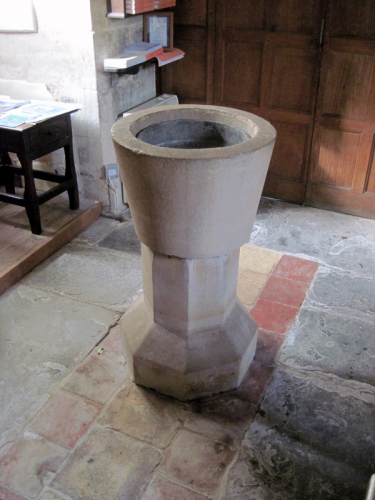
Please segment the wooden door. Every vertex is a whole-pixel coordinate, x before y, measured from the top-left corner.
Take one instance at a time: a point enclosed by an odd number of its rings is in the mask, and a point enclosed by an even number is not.
[[[180,103],[203,104],[213,104],[213,78],[214,74],[213,61],[213,51],[215,38],[214,27],[214,14],[215,0],[178,0],[176,4],[174,19],[175,24],[174,31],[174,45],[185,52],[185,58],[162,68],[162,90],[166,93],[177,94]]]
[[[314,206],[352,214],[375,218],[375,33],[375,0],[331,0],[330,4],[324,53],[311,163],[306,200],[307,204]]]
[[[325,12],[325,0],[243,0],[216,0],[216,39],[215,64],[214,104],[246,110],[263,117],[274,125],[278,133],[275,148],[265,186],[264,195],[300,203],[304,201],[312,137],[321,54],[319,44],[322,22]]]

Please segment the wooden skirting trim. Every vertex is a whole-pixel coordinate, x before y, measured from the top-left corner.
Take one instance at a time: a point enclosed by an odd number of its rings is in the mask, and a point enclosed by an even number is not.
[[[0,295],[20,280],[24,276],[42,262],[77,236],[86,229],[99,218],[103,206],[99,203],[95,203],[77,216],[54,234],[38,244],[22,257],[22,259],[0,272]]]

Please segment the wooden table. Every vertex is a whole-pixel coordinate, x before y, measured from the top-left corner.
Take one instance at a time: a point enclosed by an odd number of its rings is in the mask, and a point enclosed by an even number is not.
[[[79,198],[76,173],[73,154],[71,118],[72,109],[63,114],[49,118],[33,125],[25,124],[16,128],[0,128],[0,185],[5,185],[6,193],[0,193],[0,201],[25,207],[30,224],[32,233],[41,235],[42,229],[39,209],[40,205],[65,191],[68,191],[70,209],[75,210],[79,208]],[[63,175],[32,169],[32,161],[55,151],[64,147],[66,168]],[[45,192],[37,195],[34,178],[57,183],[57,185]],[[15,193],[15,175],[23,175],[25,184],[24,195],[20,196]],[[13,166],[10,158],[9,153],[16,153],[22,168]]]

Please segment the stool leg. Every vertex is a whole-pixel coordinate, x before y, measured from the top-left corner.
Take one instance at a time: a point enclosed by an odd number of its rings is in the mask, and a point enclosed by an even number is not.
[[[71,144],[64,146],[66,165],[65,176],[66,180],[74,179],[74,186],[68,189],[68,193],[70,206],[70,209],[75,210],[79,209],[79,197],[77,180],[74,161],[72,146]]]
[[[32,169],[32,161],[28,159],[26,155],[20,154],[18,156],[22,167],[24,178],[25,184],[24,199],[25,203],[25,207],[30,224],[31,230],[33,234],[41,234],[42,231],[39,206]]]
[[[69,143],[64,146],[65,157],[66,167],[65,172],[65,176],[66,180],[74,179],[74,186],[68,189],[68,193],[70,205],[70,209],[75,210],[79,208],[79,196],[77,180],[73,151],[72,131],[70,115],[68,117],[69,139]]]
[[[11,173],[4,173],[4,175],[3,179],[6,190],[7,193],[11,194],[15,194],[15,174]],[[12,161],[7,151],[1,151],[0,154],[0,163],[3,165],[12,165]]]

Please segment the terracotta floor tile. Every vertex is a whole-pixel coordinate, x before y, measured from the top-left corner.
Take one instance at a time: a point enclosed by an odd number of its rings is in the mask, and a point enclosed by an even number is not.
[[[316,262],[285,255],[283,255],[273,271],[274,275],[289,279],[310,283],[312,280],[319,265]]]
[[[161,454],[155,449],[119,432],[104,428],[95,424],[93,429],[78,447],[74,451],[62,469],[56,476],[51,486],[74,500],[113,500],[117,499],[130,500],[138,499],[149,484],[151,476],[161,459]]]
[[[68,451],[59,446],[29,432],[25,432],[9,449],[0,459],[0,484],[30,498],[34,498],[39,494],[43,487],[44,480],[51,475],[55,473],[68,454]]]
[[[63,388],[69,391],[92,400],[101,404],[105,404],[111,396],[120,385],[124,381],[128,375],[128,371],[126,365],[122,365],[105,358],[91,354],[87,357],[69,377]]]
[[[30,426],[30,430],[35,433],[46,438],[55,443],[68,448],[72,449],[96,418],[102,407],[100,404],[86,400],[61,390],[52,399],[37,415]]]
[[[26,500],[25,497],[22,496],[7,489],[0,485],[0,500]]]
[[[259,295],[262,290],[268,279],[268,275],[264,274],[256,273],[256,272],[244,269],[239,269],[238,276],[237,295],[243,304],[251,308],[255,303]]]
[[[259,273],[269,275],[279,260],[281,255],[277,252],[270,250],[249,245],[243,245],[240,251],[239,268],[245,269]]]
[[[41,500],[74,500],[64,495],[60,494],[57,492],[53,491],[49,489],[48,491],[44,492],[44,493],[40,499]]]
[[[285,333],[298,311],[298,308],[262,299],[258,299],[257,303],[249,312],[260,328],[279,333]]]
[[[164,460],[159,468],[159,472],[168,477],[175,480],[204,494],[214,494],[233,459],[235,454],[235,450],[224,444],[210,439],[201,435],[182,430],[177,436],[167,451]]]
[[[309,283],[288,279],[273,275],[271,275],[260,295],[261,299],[267,300],[299,308],[304,300]]]
[[[285,335],[278,333],[260,329],[258,331],[258,338],[256,351],[254,360],[266,365],[274,365],[276,361],[277,356],[281,346],[285,339]]]
[[[110,330],[109,334],[105,338],[99,345],[95,347],[91,353],[102,358],[107,359],[123,364],[125,363],[125,361],[121,339],[121,328],[119,324]],[[98,351],[100,352],[101,348],[103,348],[103,352],[98,355]]]
[[[254,405],[258,405],[275,368],[271,366],[264,365],[254,360],[251,364],[240,386],[233,393],[235,396]]]
[[[100,418],[99,423],[103,426],[118,430],[126,434],[146,442],[159,448],[164,448],[169,445],[178,430],[185,415],[184,406],[180,401],[158,394],[133,384],[131,390],[125,389],[119,392]]]
[[[226,444],[231,445],[239,445],[247,428],[250,424],[256,412],[256,407],[245,401],[240,400],[231,394],[225,394],[197,400],[191,403],[191,410],[188,414],[183,426],[188,429]]]
[[[165,478],[161,476],[156,476],[151,483],[147,489],[145,494],[141,498],[141,500],[208,500],[207,497],[176,484],[171,482]]]

